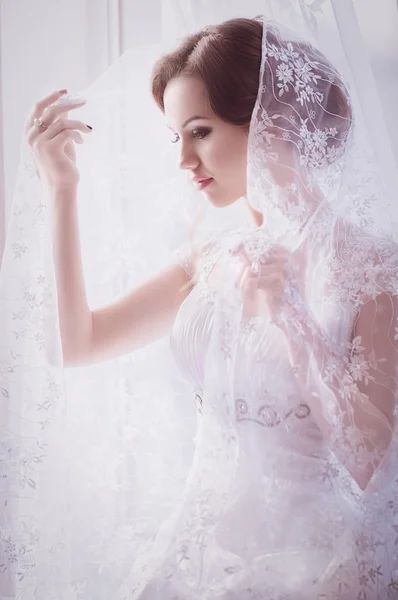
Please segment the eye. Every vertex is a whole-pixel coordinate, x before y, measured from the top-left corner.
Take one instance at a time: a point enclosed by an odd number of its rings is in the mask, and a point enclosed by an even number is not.
[[[208,136],[211,132],[213,130],[206,128],[200,128],[192,130],[192,136],[196,139],[203,139]],[[178,143],[180,140],[180,136],[176,133],[172,139],[169,141],[174,144]]]
[[[200,129],[196,129],[192,130],[192,134],[194,138],[199,139],[203,139],[208,136],[211,132],[211,130],[206,128],[198,128]]]

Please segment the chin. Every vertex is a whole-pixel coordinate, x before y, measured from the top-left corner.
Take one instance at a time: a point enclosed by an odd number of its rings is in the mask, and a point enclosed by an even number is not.
[[[239,200],[244,194],[239,195],[235,194],[229,194],[227,195],[209,191],[209,193],[205,192],[208,200],[215,208],[224,208],[230,206]]]

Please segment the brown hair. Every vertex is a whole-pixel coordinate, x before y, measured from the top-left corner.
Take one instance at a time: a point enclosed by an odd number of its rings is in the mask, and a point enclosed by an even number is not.
[[[152,94],[158,106],[164,111],[164,93],[168,83],[175,77],[183,75],[198,77],[203,81],[207,90],[211,108],[218,117],[231,124],[249,126],[256,101],[258,92],[261,63],[263,24],[257,20],[240,18],[227,21],[218,25],[210,26],[194,34],[187,36],[174,51],[160,58],[155,65],[152,74]]]
[[[161,57],[155,64],[152,74],[152,96],[159,107],[164,113],[164,94],[169,81],[178,76],[193,76],[203,81],[207,91],[211,109],[220,119],[235,125],[249,127],[258,94],[259,80],[261,65],[263,26],[259,20],[240,18],[230,20],[220,24],[207,27],[196,33],[186,37],[174,51]],[[200,219],[200,215],[191,227],[190,238],[192,254],[192,260],[199,258],[199,252],[194,251],[192,245],[194,231]],[[194,277],[182,288],[185,290],[195,283]]]
[[[259,19],[235,18],[220,24],[206,27],[200,31],[184,38],[176,50],[161,57],[155,64],[152,74],[152,96],[159,107],[164,113],[164,94],[169,81],[178,76],[191,76],[199,78],[205,85],[213,112],[224,121],[239,126],[249,126],[258,95],[262,53],[263,23]],[[329,113],[328,126],[335,125],[333,116],[351,119],[351,110],[347,101],[348,94],[338,75],[335,84],[330,85],[327,98],[328,104],[324,108]],[[296,41],[291,44],[302,55],[308,53],[323,65],[334,70],[328,59],[318,50],[305,41]],[[267,42],[272,43],[280,43],[271,29],[267,34]],[[272,93],[268,102],[273,103]],[[280,107],[274,109],[280,112]]]
[[[211,109],[219,118],[228,123],[249,128],[259,91],[263,36],[263,22],[258,19],[236,18],[224,22],[220,24],[207,27],[196,33],[185,37],[175,50],[161,57],[155,64],[152,74],[152,95],[159,108],[164,112],[164,93],[169,82],[174,78],[180,76],[189,76],[198,78],[205,84]],[[324,126],[332,127],[336,126],[340,133],[347,133],[350,127],[352,115],[344,86],[335,70],[335,82],[329,82],[328,104],[325,108],[325,119]],[[300,54],[314,51],[320,64],[333,69],[328,59],[306,42],[290,42]],[[280,107],[271,105],[278,100],[271,93],[266,100],[267,106],[262,107],[272,112],[280,112]],[[267,42],[277,41],[272,31],[267,31]],[[191,243],[193,235],[191,231]]]

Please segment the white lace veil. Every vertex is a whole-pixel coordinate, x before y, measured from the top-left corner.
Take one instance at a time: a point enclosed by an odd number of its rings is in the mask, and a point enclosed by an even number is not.
[[[5,597],[41,600],[165,598],[168,585],[185,600],[261,598],[315,598],[326,590],[332,599],[344,589],[349,598],[391,598],[396,591],[397,459],[396,397],[398,260],[396,198],[391,194],[392,168],[386,185],[347,65],[336,52],[339,71],[319,50],[282,25],[265,19],[259,92],[250,127],[247,199],[265,218],[257,232],[241,226],[246,213],[242,202],[218,212],[210,207],[195,229],[194,248],[215,239],[221,256],[212,283],[216,291],[213,331],[208,350],[198,412],[192,388],[179,374],[166,339],[126,356],[93,366],[65,369],[62,360],[48,208],[28,149],[23,146],[18,181],[13,201],[0,278],[0,359],[2,415],[0,444],[1,504],[0,591]],[[81,174],[79,206],[80,228],[87,293],[91,309],[105,305],[175,260],[186,262],[191,250],[188,232],[203,202],[177,171],[174,149],[170,149],[161,115],[149,95],[150,68],[164,48],[145,47],[128,51],[97,81],[83,92],[88,104],[75,115],[95,128],[76,153]],[[244,421],[255,420],[273,436],[280,426],[289,435],[290,451],[282,455],[270,436],[266,454],[272,488],[265,491],[265,498],[296,479],[316,457],[319,478],[327,481],[336,504],[328,536],[312,546],[295,553],[287,544],[288,555],[276,561],[261,555],[249,565],[214,542],[214,530],[229,505],[242,447],[237,427]],[[277,324],[270,322],[265,303],[244,305],[237,289],[229,250],[241,240],[251,261],[257,265],[271,243],[283,245],[296,255],[306,289],[297,286],[294,271]],[[235,374],[242,341],[249,364],[264,365],[264,377],[279,404],[259,398],[253,406],[243,397]],[[320,456],[315,456],[312,438],[300,439],[291,423],[304,421],[313,413],[328,440]],[[280,352],[285,327],[291,332],[291,343],[282,356],[290,356],[289,379]],[[308,392],[308,399],[295,402],[291,377]],[[323,497],[316,496],[320,512],[329,506]],[[292,532],[299,522],[294,517],[285,529]],[[321,516],[310,515],[319,525]]]

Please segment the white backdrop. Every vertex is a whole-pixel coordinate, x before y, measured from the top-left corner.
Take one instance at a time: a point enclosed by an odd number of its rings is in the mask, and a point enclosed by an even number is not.
[[[4,228],[2,213],[6,215],[10,205],[19,157],[20,140],[25,117],[34,101],[53,89],[67,87],[71,92],[83,88],[99,75],[121,51],[136,43],[157,41],[162,37],[173,36],[179,25],[177,15],[182,19],[191,19],[194,27],[202,4],[214,4],[214,18],[223,13],[223,4],[228,5],[228,12],[243,16],[242,11],[249,16],[270,10],[267,0],[230,0],[226,3],[221,0],[197,0],[197,14],[187,15],[184,0],[71,0],[55,2],[48,0],[0,0],[0,60],[0,252],[3,246]],[[353,4],[377,84],[396,156],[398,161],[398,119],[396,107],[398,103],[398,14],[396,0],[354,0]],[[296,0],[313,9],[321,11],[323,0]]]
[[[180,31],[201,26],[201,6],[210,7],[216,21],[225,16],[253,16],[260,13],[273,16],[270,0],[197,0],[193,3],[182,0],[68,0],[64,2],[47,0],[1,0],[1,101],[2,111],[0,145],[0,159],[4,157],[4,183],[0,179],[1,207],[9,210],[18,162],[21,134],[27,112],[36,99],[57,88],[66,87],[72,92],[80,90],[88,85],[125,49],[136,43],[157,41],[161,38],[172,38]],[[396,115],[396,100],[398,96],[398,20],[395,0],[356,0],[352,5],[350,0],[296,0],[305,9],[307,18],[314,21],[324,11],[333,17],[333,10],[338,11],[340,6],[351,7],[358,17],[349,23],[336,17],[340,27],[355,27],[356,35],[363,35],[371,62],[372,72],[361,73],[361,83],[365,98],[367,77],[375,77],[391,141],[398,157],[398,119]],[[379,103],[379,97],[366,98],[374,105]],[[327,36],[327,24],[323,18],[323,34]],[[278,0],[278,7],[287,5],[286,0]],[[361,56],[354,57],[360,64]]]

